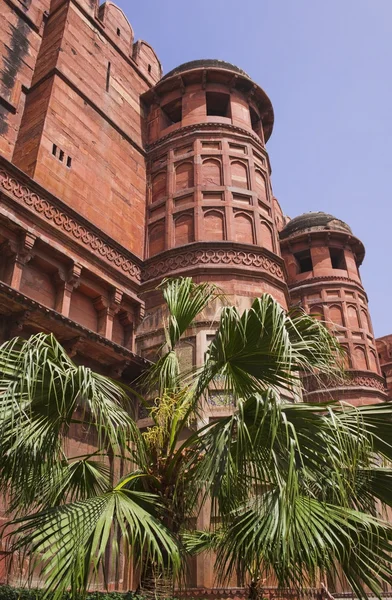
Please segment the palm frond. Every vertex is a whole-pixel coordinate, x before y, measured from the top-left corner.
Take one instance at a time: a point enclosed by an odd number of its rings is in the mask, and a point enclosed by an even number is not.
[[[120,550],[113,542],[119,533],[124,548],[134,557],[136,562],[149,561],[163,572],[167,570],[174,573],[180,568],[180,559],[177,542],[159,519],[162,508],[156,496],[147,493],[126,489],[121,486],[105,494],[74,503],[46,510],[11,522],[13,543],[12,551],[21,553],[27,551],[32,559],[29,565],[30,572],[38,573],[44,580],[46,594],[53,594],[54,600],[58,600],[67,589],[71,589],[73,593],[84,593],[102,569],[107,548],[111,548],[113,562],[117,557]]]

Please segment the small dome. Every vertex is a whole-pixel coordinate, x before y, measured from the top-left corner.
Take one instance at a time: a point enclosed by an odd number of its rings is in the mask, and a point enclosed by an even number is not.
[[[280,234],[281,239],[287,238],[297,233],[309,230],[319,230],[324,229],[344,232],[352,235],[352,230],[346,223],[330,214],[323,212],[308,212],[296,217],[289,221],[287,225],[283,229]]]
[[[249,75],[244,71],[238,67],[228,62],[216,59],[201,59],[199,60],[195,60],[184,63],[173,69],[164,76],[161,81],[168,78],[186,71],[194,69],[205,68],[217,68],[232,71],[246,77],[250,79]]]

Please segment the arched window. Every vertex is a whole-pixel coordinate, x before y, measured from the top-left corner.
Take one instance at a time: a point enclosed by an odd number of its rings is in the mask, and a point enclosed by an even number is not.
[[[177,192],[181,190],[186,189],[193,187],[194,183],[194,168],[193,164],[189,162],[179,164],[176,168],[175,173],[175,188]]]
[[[153,256],[161,252],[165,249],[165,233],[164,222],[160,220],[160,222],[152,226],[149,231],[149,256]]]
[[[224,240],[225,236],[224,229],[224,217],[222,212],[218,211],[209,211],[204,214],[204,236],[207,241],[217,241]]]
[[[209,158],[203,161],[202,166],[202,186],[219,186],[222,184],[221,171],[221,165],[219,160]]]
[[[232,186],[242,188],[249,189],[248,174],[247,165],[240,161],[233,161],[231,164],[231,170]]]
[[[179,246],[190,243],[194,241],[194,222],[192,214],[184,214],[175,218],[174,236],[175,238],[175,246]]]
[[[234,218],[235,230],[235,241],[242,243],[250,244],[254,244],[254,239],[253,222],[252,218],[248,215],[244,213],[236,213]]]

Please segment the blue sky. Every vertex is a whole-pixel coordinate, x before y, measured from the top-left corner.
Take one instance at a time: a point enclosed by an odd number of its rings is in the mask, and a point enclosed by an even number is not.
[[[324,210],[347,222],[365,245],[367,253],[361,272],[364,286],[368,293],[372,318],[376,336],[392,333],[392,203],[391,199],[392,153],[392,0],[229,0],[163,1],[117,0],[132,24],[136,38],[145,39],[154,47],[166,72],[185,61],[202,58],[217,58],[229,61],[243,68],[270,95],[275,111],[275,128],[268,145],[273,170],[272,179],[274,191],[285,213],[292,217],[310,210]]]

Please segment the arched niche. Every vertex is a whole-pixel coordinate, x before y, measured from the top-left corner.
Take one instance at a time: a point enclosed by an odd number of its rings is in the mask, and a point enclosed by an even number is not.
[[[344,365],[345,369],[350,369],[352,365],[351,364],[349,348],[347,346],[343,345],[341,346],[343,350],[344,351],[343,356]]]
[[[221,165],[220,160],[209,158],[202,161],[202,185],[210,187],[213,186],[222,186]]]
[[[256,191],[259,199],[264,200],[266,200],[267,196],[266,189],[266,184],[264,175],[260,169],[256,169],[255,172],[255,179]]]
[[[176,217],[174,221],[174,245],[177,246],[185,245],[194,241],[194,223],[193,214],[188,213],[186,214],[182,214]]]
[[[371,332],[370,324],[368,315],[366,310],[362,309],[361,308],[360,314],[361,312],[361,322],[362,328],[366,330],[367,332]]]
[[[232,186],[247,189],[249,189],[248,170],[247,166],[244,162],[235,160],[231,162],[231,172]]]
[[[261,225],[260,223],[261,231],[261,246],[273,252],[274,251],[273,234],[271,226],[265,221],[261,219]]]
[[[360,346],[356,346],[354,349],[354,365],[356,369],[361,370],[368,370],[368,368],[366,356],[366,352],[364,348]]]
[[[211,210],[204,213],[204,239],[207,241],[220,241],[225,239],[224,214],[220,211]]]
[[[167,178],[166,171],[161,171],[154,175],[152,179],[152,202],[155,202],[162,198],[166,196],[166,188]]]
[[[347,307],[348,327],[352,329],[358,329],[359,327],[359,322],[357,308],[354,306],[350,305]]]
[[[338,305],[333,305],[329,307],[329,315],[330,319],[333,323],[337,325],[344,326],[344,321],[342,308]]]
[[[320,305],[312,305],[309,310],[309,313],[310,315],[318,320],[324,320],[324,311],[322,306]]]
[[[194,183],[194,168],[193,163],[189,162],[183,162],[176,166],[175,173],[175,190],[179,191],[193,187]]]
[[[234,214],[234,224],[235,232],[234,230],[235,241],[241,243],[250,244],[254,244],[254,233],[253,220],[251,216],[243,212],[239,212]]]
[[[373,350],[370,350],[369,355],[370,368],[373,372],[374,371],[378,372],[378,368],[376,354]]]
[[[149,257],[153,256],[161,252],[165,249],[165,228],[164,221],[159,221],[161,222],[155,224],[150,227],[149,232]]]

